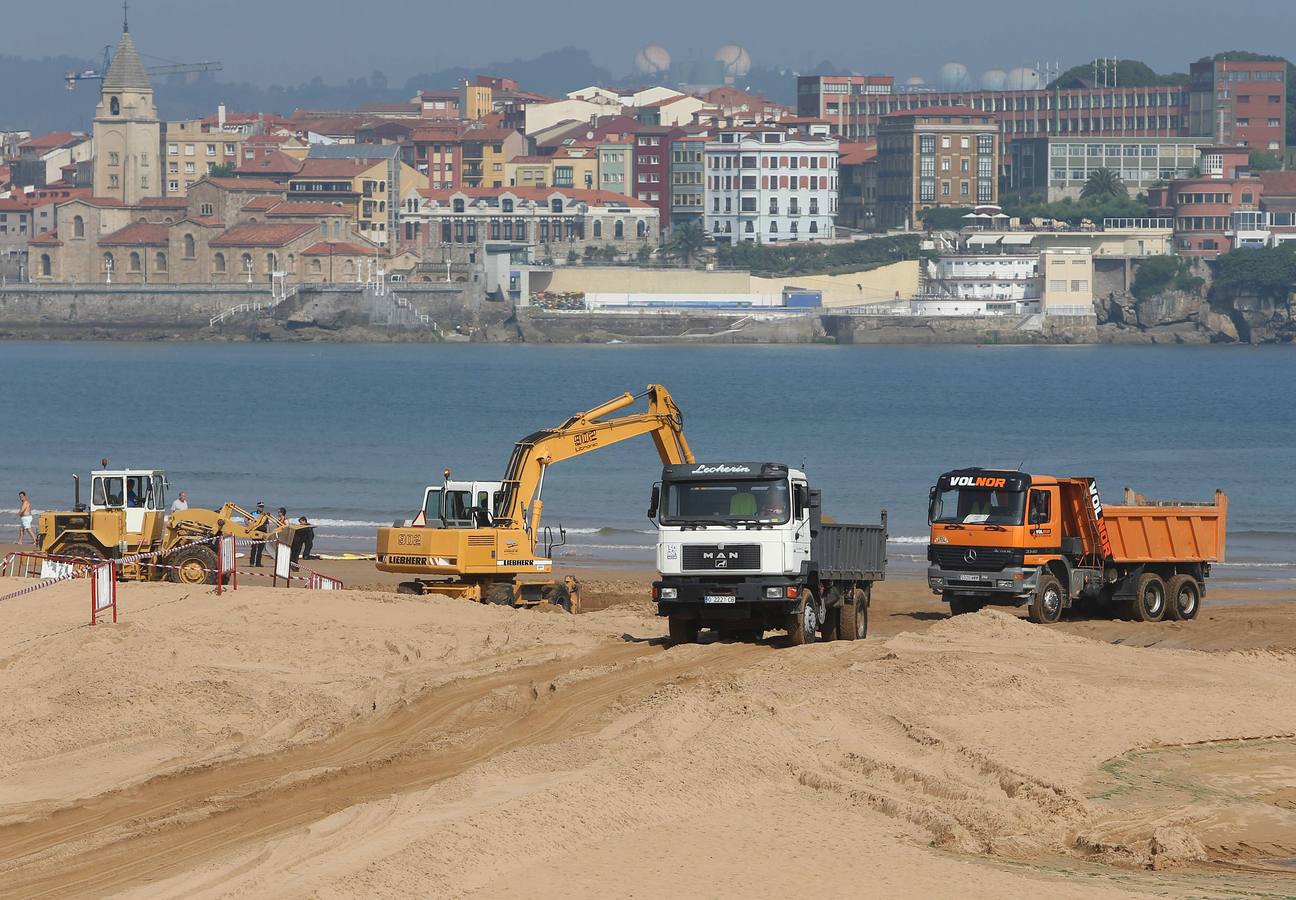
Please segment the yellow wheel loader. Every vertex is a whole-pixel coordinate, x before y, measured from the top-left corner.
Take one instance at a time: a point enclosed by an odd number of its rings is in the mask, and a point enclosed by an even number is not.
[[[551,529],[541,525],[543,476],[550,465],[642,435],[651,435],[663,464],[694,463],[694,456],[683,434],[683,416],[667,389],[651,384],[640,394],[625,393],[589,411],[577,414],[555,428],[538,431],[517,442],[503,479],[498,482],[450,482],[448,469],[443,489],[427,488],[423,509],[412,525],[380,528],[377,537],[377,569],[416,577],[399,585],[401,593],[435,593],[501,605],[528,606],[548,602],[573,612],[580,611],[580,585],[572,576],[556,581],[518,580],[527,576],[553,576],[551,551],[565,539],[561,529],[556,542]],[[640,401],[646,400],[646,410],[605,418]]]
[[[120,579],[135,581],[171,581],[190,584],[216,584],[218,564],[214,538],[223,535],[262,540],[283,529],[277,521],[264,514],[256,516],[229,502],[219,510],[190,509],[167,516],[165,473],[161,470],[106,469],[92,472],[90,504],[81,503],[80,477],[74,476],[75,492],[73,510],[43,512],[40,518],[38,543],[42,553],[76,560],[75,566],[84,567],[105,559],[129,560],[118,565]],[[158,555],[139,561],[130,558],[159,551]]]

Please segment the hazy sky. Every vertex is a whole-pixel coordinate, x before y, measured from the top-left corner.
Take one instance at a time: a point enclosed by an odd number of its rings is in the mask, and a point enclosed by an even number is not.
[[[1059,60],[1063,69],[1098,55],[1143,59],[1159,71],[1186,71],[1188,61],[1228,48],[1296,56],[1296,0],[1067,0],[892,0],[819,0],[807,3],[778,0],[652,0],[640,3],[552,0],[132,0],[131,29],[142,54],[186,62],[217,58],[225,63],[223,79],[292,84],[318,74],[331,83],[381,70],[396,84],[417,72],[531,56],[564,46],[582,46],[615,75],[631,71],[634,50],[646,43],[661,43],[679,60],[710,56],[718,45],[733,41],[747,46],[755,63],[800,68],[824,58],[854,71],[934,78],[942,62],[961,61],[976,75],[985,69]],[[31,57],[69,53],[95,59],[118,37],[121,15],[120,0],[57,0],[38,4],[6,0],[0,53]]]

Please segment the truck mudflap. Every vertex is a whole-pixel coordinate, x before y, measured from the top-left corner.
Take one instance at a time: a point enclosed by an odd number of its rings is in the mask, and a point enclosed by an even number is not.
[[[953,571],[933,566],[928,569],[929,588],[936,594],[949,593],[982,596],[988,599],[996,597],[1003,598],[1025,599],[1035,592],[1039,582],[1040,568],[1011,567],[995,572],[971,572]]]
[[[748,579],[741,582],[699,581],[658,581],[653,583],[653,596],[657,603],[659,617],[688,611],[719,619],[730,617],[741,618],[746,616],[745,607],[756,605],[767,611],[774,610],[789,613],[795,612],[799,605],[799,598],[787,596],[788,589],[797,587],[797,583],[786,577]]]

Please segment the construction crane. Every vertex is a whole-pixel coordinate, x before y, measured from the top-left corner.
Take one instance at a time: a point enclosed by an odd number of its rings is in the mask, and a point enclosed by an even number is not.
[[[555,428],[538,431],[517,442],[503,479],[497,482],[450,482],[447,468],[444,486],[428,486],[422,511],[412,524],[380,528],[377,537],[377,568],[381,571],[414,575],[417,579],[400,584],[401,593],[440,594],[503,605],[530,606],[545,601],[574,612],[579,610],[579,584],[570,575],[561,582],[518,582],[517,575],[552,575],[552,548],[561,545],[564,535],[555,543],[551,530],[541,526],[544,472],[553,464],[639,436],[650,435],[664,464],[695,463],[695,458],[683,434],[683,415],[664,386],[653,384],[638,395],[626,393],[588,411],[573,416]],[[647,410],[603,418],[631,406],[645,398]]]
[[[223,67],[222,63],[217,61],[206,61],[194,63],[172,63],[146,68],[147,75],[163,77],[184,74],[221,71]],[[99,69],[87,69],[80,71],[68,70],[65,74],[65,83],[67,91],[73,91],[78,82],[86,80],[102,80],[111,65],[111,46],[105,46],[102,64]]]

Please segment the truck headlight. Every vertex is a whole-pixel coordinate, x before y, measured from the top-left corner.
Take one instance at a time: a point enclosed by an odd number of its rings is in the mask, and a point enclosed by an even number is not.
[[[943,586],[944,581],[943,577],[929,577],[929,586],[934,588],[938,588]]]
[[[678,596],[678,592],[677,588],[669,587],[663,587],[659,589],[659,595],[658,599],[663,600],[675,600]]]
[[[765,588],[764,594],[767,599],[781,599],[783,595],[783,589],[778,586],[769,586]]]

